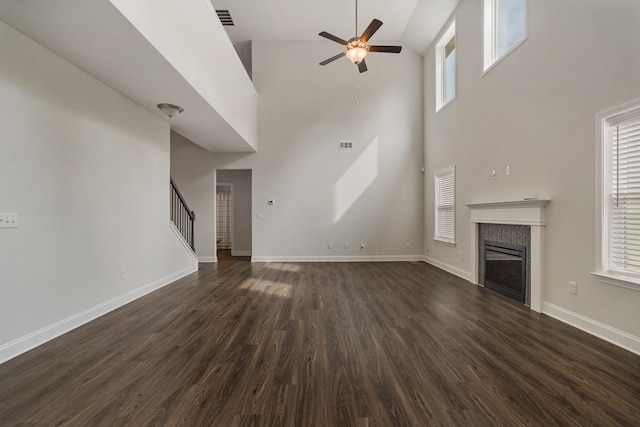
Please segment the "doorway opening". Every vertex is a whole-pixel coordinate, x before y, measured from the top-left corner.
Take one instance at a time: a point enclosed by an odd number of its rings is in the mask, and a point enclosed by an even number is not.
[[[252,170],[240,170],[222,169],[216,171],[216,195],[215,199],[216,227],[216,253],[218,261],[232,258],[236,260],[245,259],[250,260],[252,253]]]
[[[218,183],[216,187],[216,247],[217,251],[223,250],[230,251],[233,249],[233,232],[233,183]]]

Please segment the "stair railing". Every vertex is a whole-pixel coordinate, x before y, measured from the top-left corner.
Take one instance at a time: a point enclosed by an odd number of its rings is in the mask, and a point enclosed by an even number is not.
[[[171,190],[171,219],[193,251],[195,252],[194,232],[195,212],[190,210],[186,202],[177,187],[172,177],[170,178]]]

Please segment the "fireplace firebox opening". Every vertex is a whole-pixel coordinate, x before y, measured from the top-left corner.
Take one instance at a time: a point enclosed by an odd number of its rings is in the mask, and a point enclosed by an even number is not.
[[[522,303],[526,303],[526,296],[527,292],[526,285],[526,246],[485,240],[484,243],[485,257],[484,280],[484,286],[506,296]]]

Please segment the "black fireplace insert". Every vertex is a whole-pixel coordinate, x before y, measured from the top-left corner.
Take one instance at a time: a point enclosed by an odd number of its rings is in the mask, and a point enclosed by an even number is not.
[[[525,303],[526,295],[526,246],[484,240],[485,258],[485,269],[484,286],[510,298]]]

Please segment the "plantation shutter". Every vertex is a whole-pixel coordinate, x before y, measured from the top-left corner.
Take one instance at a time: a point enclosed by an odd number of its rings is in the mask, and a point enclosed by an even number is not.
[[[436,210],[435,215],[436,219],[435,234],[434,239],[450,243],[455,243],[455,167],[451,167],[439,172],[435,174],[436,192]]]
[[[610,118],[608,122],[611,138],[612,158],[611,195],[609,217],[609,266],[611,270],[627,273],[640,273],[640,114],[624,114]]]

